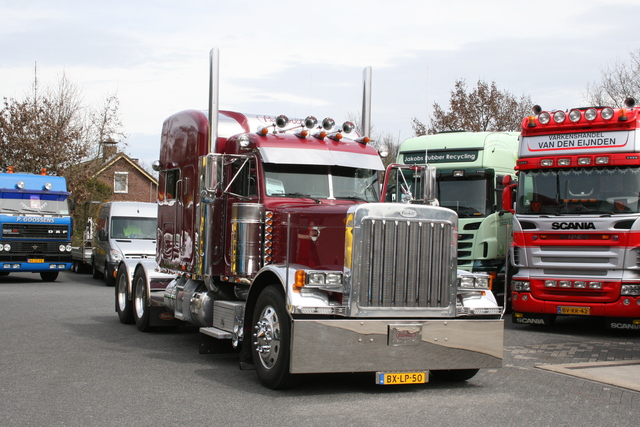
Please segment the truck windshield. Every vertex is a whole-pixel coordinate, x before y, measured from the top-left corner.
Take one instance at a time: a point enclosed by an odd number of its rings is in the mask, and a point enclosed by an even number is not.
[[[449,180],[438,178],[438,197],[441,206],[449,208],[455,211],[461,217],[466,217],[487,216],[491,211],[491,203],[489,202],[487,185],[489,181],[485,178],[468,180],[454,179]]]
[[[640,167],[610,167],[604,168],[579,169],[579,168],[536,171],[520,171],[519,178],[516,212],[522,214],[620,214],[640,212],[638,200],[640,196]]]
[[[49,215],[69,215],[69,207],[66,199],[62,200],[50,200],[42,198],[38,195],[21,195],[22,198],[0,198],[0,213],[36,214]]]
[[[156,239],[157,218],[125,217],[113,217],[111,223],[111,237],[115,239],[121,238],[132,239]]]
[[[359,200],[376,203],[379,199],[378,173],[374,170],[344,167],[316,165],[265,164],[265,190],[267,196],[284,197],[295,197],[321,199],[327,199],[334,198],[338,199]]]

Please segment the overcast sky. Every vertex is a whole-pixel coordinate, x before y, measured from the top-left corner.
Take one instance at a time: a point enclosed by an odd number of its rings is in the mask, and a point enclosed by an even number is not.
[[[483,0],[434,1],[430,0],[253,1],[185,0],[36,1],[0,0],[0,96],[21,99],[32,90],[35,63],[39,85],[55,85],[63,72],[82,89],[86,103],[98,105],[109,95],[118,95],[130,155],[149,163],[158,157],[160,133],[164,118],[183,109],[207,109],[209,49],[220,48],[220,105],[222,109],[273,115],[333,117],[339,124],[361,109],[362,69],[373,66],[372,122],[376,131],[388,133],[401,140],[412,136],[411,117],[426,121],[434,101],[447,108],[454,81],[464,78],[472,89],[478,80],[495,81],[499,88],[518,96],[526,94],[544,109],[563,109],[581,106],[588,82],[600,81],[601,71],[616,59],[627,60],[630,51],[640,47],[637,31],[640,9],[639,0],[559,0],[553,1]]]

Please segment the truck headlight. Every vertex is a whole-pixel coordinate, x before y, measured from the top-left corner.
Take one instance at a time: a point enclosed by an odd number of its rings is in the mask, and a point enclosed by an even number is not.
[[[298,270],[296,273],[295,287],[299,289],[303,288],[312,289],[320,289],[330,291],[339,292],[343,292],[343,276],[342,272],[328,271],[314,271]]]
[[[513,281],[512,282],[512,287],[513,291],[522,292],[528,292],[531,290],[530,286],[530,282],[526,281],[523,281],[515,280]]]
[[[479,289],[488,290],[490,280],[488,276],[483,274],[459,274],[457,280],[458,284],[458,288],[465,289],[472,289],[476,290]]]
[[[621,295],[640,295],[640,284],[623,284],[621,287]]]
[[[122,254],[119,250],[115,249],[112,249],[111,252],[111,257],[113,261],[119,261],[123,259],[123,255]]]

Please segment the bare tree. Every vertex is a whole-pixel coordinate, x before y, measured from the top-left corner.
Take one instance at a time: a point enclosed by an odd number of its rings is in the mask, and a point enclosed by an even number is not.
[[[627,61],[623,61],[618,58],[614,60],[605,68],[601,70],[601,78],[600,82],[592,82],[588,84],[584,97],[585,102],[591,106],[601,106],[624,107],[623,101],[628,97],[632,97],[637,100],[640,99],[640,47],[629,52],[630,57]]]
[[[108,96],[103,105],[96,109],[85,104],[80,89],[63,74],[54,88],[42,90],[37,86],[37,79],[33,89],[33,95],[23,100],[4,98],[0,114],[0,170],[12,165],[16,171],[38,173],[45,168],[51,173],[66,177],[69,190],[72,194],[77,206],[81,206],[88,200],[103,200],[111,190],[92,178],[99,165],[97,158],[101,155],[103,142],[110,140],[121,140],[125,138],[118,112],[119,102],[116,95]],[[83,213],[75,212],[75,222],[81,225]]]
[[[125,141],[127,136],[124,132],[122,123],[119,117],[119,100],[116,93],[106,97],[102,105],[92,112],[90,114],[88,118],[88,124],[85,138],[90,141],[94,141],[92,148],[92,157],[102,157],[105,142],[112,141]]]
[[[56,89],[47,91],[43,94],[38,94],[37,87],[34,87],[34,95],[22,101],[4,98],[4,104],[0,114],[0,145],[3,155],[0,159],[0,167],[14,166],[15,170],[38,173],[43,167],[52,172],[62,175],[65,170],[85,159],[89,151],[89,142],[82,139],[84,128],[81,103],[76,89],[63,74]]]
[[[417,137],[426,133],[431,134],[443,131],[464,130],[477,132],[484,131],[519,131],[522,120],[528,113],[532,104],[529,96],[524,94],[518,98],[506,90],[499,90],[495,82],[488,83],[481,80],[477,81],[477,87],[468,93],[465,80],[461,79],[456,81],[450,97],[449,104],[450,111],[446,111],[437,103],[433,104],[433,116],[428,127],[415,117],[412,120],[412,126]]]

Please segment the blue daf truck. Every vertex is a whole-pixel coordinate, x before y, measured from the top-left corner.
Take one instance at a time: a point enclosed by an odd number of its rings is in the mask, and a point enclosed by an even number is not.
[[[11,168],[6,172],[0,172],[0,225],[2,232],[0,239],[0,275],[5,276],[13,272],[28,272],[39,273],[43,281],[55,281],[60,271],[70,269],[72,264],[71,249],[72,221],[69,210],[69,198],[70,194],[67,190],[65,178],[43,174],[14,173]]]

